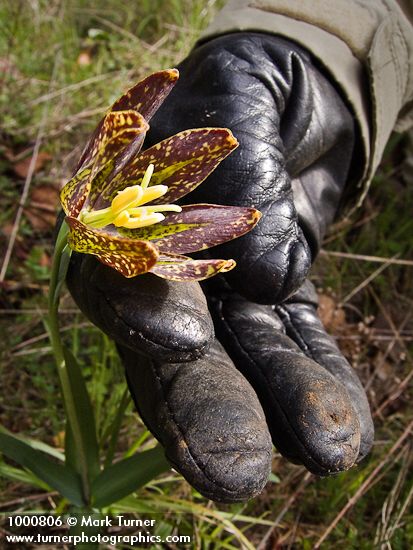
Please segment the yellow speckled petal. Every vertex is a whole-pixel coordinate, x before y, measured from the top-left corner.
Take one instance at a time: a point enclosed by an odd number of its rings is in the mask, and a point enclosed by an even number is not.
[[[77,173],[62,189],[60,193],[60,199],[62,207],[66,215],[76,217],[79,213],[83,206],[87,195],[89,191],[89,184],[91,169],[89,168],[85,168]]]
[[[87,166],[93,162],[94,166],[94,173],[98,172],[103,165],[110,159],[117,155],[122,148],[138,136],[142,136],[141,145],[143,141],[149,126],[144,117],[139,113],[130,109],[116,112],[109,111],[99,123],[92,136],[89,140],[81,156],[78,166]]]
[[[143,240],[151,240],[162,239],[165,237],[178,233],[194,229],[200,226],[200,223],[192,224],[177,224],[167,223],[167,225],[162,225],[167,221],[169,214],[166,217],[165,222],[156,224],[157,225],[131,230],[120,226],[118,229],[120,235],[130,238],[135,238]]]
[[[69,247],[78,252],[95,255],[103,263],[115,269],[128,278],[133,277],[148,272],[155,264],[159,255],[157,248],[152,244],[146,241],[132,240],[112,235],[101,230],[94,229],[84,224],[77,219],[72,217],[67,217],[66,221],[71,229],[68,238]]]
[[[88,203],[88,197],[94,178],[93,187],[102,188],[109,174],[115,167],[115,163],[108,165],[117,155],[119,159],[118,165],[120,169],[126,162],[122,163],[123,155],[118,154],[128,148],[128,145],[134,142],[133,148],[134,152],[139,150],[143,142],[144,136],[148,128],[148,124],[140,114],[133,111],[122,111],[114,113],[108,113],[103,120],[86,148],[79,166],[87,166],[79,169],[74,177],[66,184],[61,193],[61,202],[66,215],[77,216],[82,208]],[[135,140],[140,140],[140,146]]]
[[[133,111],[141,115],[148,121],[170,92],[179,77],[179,72],[175,69],[171,69],[152,74],[131,88],[115,102],[109,111],[109,113],[121,111]],[[76,171],[90,162],[93,156],[93,152],[97,141],[104,125],[105,119],[102,119],[90,138],[82,154],[76,169]]]
[[[239,237],[253,229],[261,217],[261,213],[253,208],[204,204],[196,204],[194,205],[184,205],[179,213],[165,213],[165,220],[153,227],[131,230],[122,230],[121,233],[130,238],[150,240],[155,243],[161,252],[185,254],[209,248]]]
[[[196,188],[218,165],[225,158],[238,146],[238,142],[229,130],[220,128],[200,128],[202,129],[187,130],[173,136],[140,153],[137,157],[123,167],[106,187],[96,203],[96,208],[103,208],[107,206],[116,192],[133,183],[139,182],[149,164],[154,164],[155,168],[151,180],[149,190],[152,186],[162,184],[168,186],[168,192],[160,199],[155,199],[153,203],[162,202],[174,202]]]
[[[211,259],[209,260],[193,260],[190,258],[181,257],[176,261],[156,263],[151,269],[150,272],[160,277],[174,281],[199,281],[207,279],[221,272],[226,272],[234,268],[236,264],[234,260]]]
[[[123,111],[109,112],[104,118],[100,125],[99,132],[93,141],[90,146],[90,150],[85,159],[83,164],[93,163],[93,172],[92,176],[98,172],[104,164],[114,157],[128,144],[138,136],[141,136],[141,144],[143,143],[144,135],[149,128],[148,124],[142,115],[132,110]]]
[[[114,103],[111,109],[113,111],[132,109],[138,111],[144,116],[146,120],[149,120],[165,99],[176,83],[179,77],[179,71],[176,69],[169,69],[157,72],[150,75],[138,83],[130,89]]]

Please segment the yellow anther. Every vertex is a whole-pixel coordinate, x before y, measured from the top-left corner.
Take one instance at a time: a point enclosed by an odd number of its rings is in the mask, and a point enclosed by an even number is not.
[[[161,212],[165,211],[181,213],[182,209],[179,205],[171,204],[160,204],[162,205],[147,206],[146,208],[148,212]]]
[[[125,223],[124,222],[123,227],[131,229],[135,229],[155,224],[161,222],[166,218],[160,213],[153,213],[146,216],[136,218],[132,217]]]
[[[115,215],[127,209],[138,205],[144,193],[140,185],[135,185],[126,188],[118,193],[112,201],[111,206],[111,212]]]
[[[136,206],[142,205],[159,198],[164,195],[165,195],[169,188],[165,185],[154,185],[144,190],[142,196]]]
[[[145,172],[141,182],[141,186],[144,191],[148,186],[154,171],[154,166],[153,164],[149,164]]]
[[[100,210],[92,211],[82,211],[79,218],[85,223],[96,228],[102,228],[112,224],[118,227],[122,227],[130,229],[134,229],[155,224],[163,221],[166,217],[160,212],[181,212],[182,208],[180,206],[167,204],[148,206],[141,206],[159,198],[167,193],[168,189],[167,185],[156,185],[148,187],[151,178],[154,171],[154,165],[150,164],[146,170],[140,185],[133,185],[128,187],[117,193],[109,207]]]
[[[127,224],[130,218],[130,215],[128,211],[122,211],[121,213],[117,215],[117,217],[113,220],[113,224],[117,227],[120,227],[125,226],[126,222]]]

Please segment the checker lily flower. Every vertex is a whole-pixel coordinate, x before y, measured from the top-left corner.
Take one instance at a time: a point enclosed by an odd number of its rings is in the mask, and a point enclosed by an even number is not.
[[[233,268],[235,264],[234,260],[212,259],[193,260],[185,254],[205,249],[240,236],[253,228],[260,218],[260,213],[252,208],[200,204],[180,206],[174,203],[199,185],[238,144],[231,132],[223,128],[204,128],[183,131],[141,152],[145,134],[149,128],[148,121],[167,96],[178,79],[178,71],[174,69],[155,73],[137,84],[117,100],[96,128],[82,154],[75,175],[61,191],[61,201],[69,228],[68,244],[75,251],[94,255],[103,263],[115,269],[128,278],[149,272],[164,278],[178,281],[201,280]]]

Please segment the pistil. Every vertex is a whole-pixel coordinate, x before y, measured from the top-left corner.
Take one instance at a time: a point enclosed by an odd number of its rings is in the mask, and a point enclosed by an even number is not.
[[[164,185],[156,185],[148,187],[154,171],[154,165],[150,164],[147,168],[140,184],[127,187],[118,193],[114,198],[110,206],[101,210],[91,211],[82,211],[80,215],[80,220],[84,223],[95,228],[102,228],[112,224],[118,227],[122,227],[132,229],[149,226],[163,221],[165,217],[161,212],[181,212],[181,207],[177,205],[167,204],[147,206],[142,206],[147,203],[157,199],[166,194],[168,187]]]

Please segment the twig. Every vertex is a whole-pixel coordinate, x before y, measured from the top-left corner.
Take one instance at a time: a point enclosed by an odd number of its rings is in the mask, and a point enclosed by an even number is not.
[[[94,76],[76,83],[71,84],[63,88],[61,88],[52,92],[51,91],[33,100],[29,104],[29,106],[34,106],[41,103],[46,102],[50,100],[65,94],[70,91],[76,91],[84,87],[109,78],[113,78],[115,75],[120,73],[122,71],[112,71],[110,72]]]
[[[363,261],[379,263],[385,263],[391,265],[398,265],[413,266],[413,260],[400,259],[394,258],[391,259],[383,257],[357,254],[342,252],[334,251],[330,251],[324,249],[320,250],[320,255],[331,256],[340,258],[344,258]]]
[[[37,343],[42,340],[47,339],[49,336],[47,332],[46,332],[34,337],[33,337],[18,344],[11,349],[12,353],[31,345]],[[71,324],[67,326],[61,328],[61,332],[67,331],[72,329],[76,327],[79,328],[85,328],[90,327],[90,323],[81,323],[76,325],[75,324]]]
[[[9,315],[44,315],[48,313],[48,309],[37,309],[0,309],[0,314]],[[58,314],[70,314],[70,315],[79,313],[78,309],[72,308],[74,309],[60,309]]]
[[[413,428],[413,419],[408,425],[402,434],[392,447],[385,457],[376,467],[366,479],[352,497],[348,501],[346,504],[336,516],[315,544],[314,550],[318,549],[336,527],[337,525],[346,514],[356,503],[361,496],[367,491],[372,480],[373,480],[386,464],[394,453],[408,437]]]
[[[0,509],[9,508],[16,505],[23,504],[28,501],[40,501],[48,498],[54,496],[58,496],[58,492],[54,491],[53,492],[43,493],[39,495],[32,495],[25,497],[21,497],[17,499],[9,501],[5,503],[0,503]]]
[[[388,405],[399,398],[408,385],[413,376],[413,369],[408,374],[398,386],[397,390],[388,397],[376,410],[373,414],[373,417],[379,416]]]

